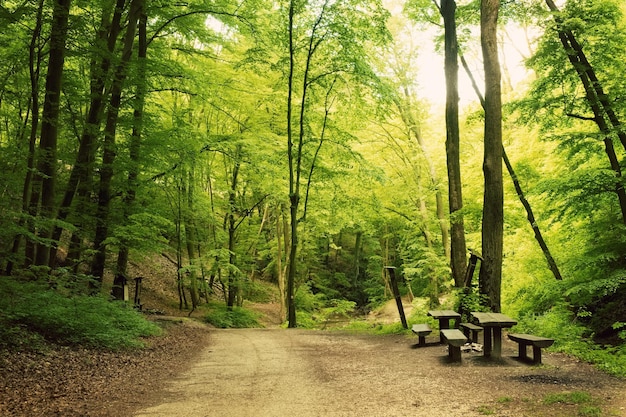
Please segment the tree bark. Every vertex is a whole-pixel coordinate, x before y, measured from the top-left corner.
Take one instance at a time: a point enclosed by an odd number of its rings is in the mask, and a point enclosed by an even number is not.
[[[552,12],[556,13],[555,18],[561,42],[568,56],[568,58],[581,79],[586,90],[588,99],[601,105],[611,124],[615,130],[622,145],[626,150],[626,134],[620,121],[615,112],[607,94],[604,91],[603,87],[585,54],[582,47],[571,30],[565,30],[562,25],[562,20],[558,15],[560,11],[552,0],[544,0]],[[592,93],[587,90],[593,90]]]
[[[40,213],[42,217],[52,220],[54,213],[54,205],[57,165],[57,148],[59,109],[62,79],[65,56],[65,46],[67,35],[71,0],[55,0],[54,5],[51,30],[48,70],[46,81],[46,90],[43,107],[37,181],[36,198],[31,200],[31,207],[40,200]],[[46,226],[40,231],[39,236],[43,241],[36,246],[35,265],[48,265],[49,257],[49,243],[45,242],[51,238],[52,226]]]
[[[96,216],[96,228],[94,240],[95,253],[91,267],[91,274],[101,282],[104,274],[106,255],[106,247],[104,243],[108,235],[108,219],[110,210],[112,181],[114,173],[113,166],[116,156],[115,138],[124,82],[127,76],[127,67],[131,57],[134,40],[139,17],[142,6],[144,0],[132,0],[129,13],[128,22],[124,39],[124,46],[120,63],[117,67],[113,81],[104,134],[102,165],[100,172],[100,183],[98,195],[98,204]]]
[[[556,280],[562,280],[562,276],[556,262],[553,257],[537,223],[531,206],[527,199],[512,165],[503,146],[502,151],[502,157],[508,172],[514,184],[515,189],[519,199],[526,211],[528,220],[534,233],[536,239],[546,259],[549,268],[553,274]],[[467,74],[471,81],[473,88],[479,99],[483,108],[485,107],[485,102],[483,97],[467,64],[462,55],[460,56],[463,66]],[[469,282],[466,274],[466,285],[469,285]]]
[[[70,173],[70,177],[66,186],[64,196],[57,214],[57,220],[64,221],[70,213],[74,197],[78,200],[76,212],[84,213],[90,204],[88,200],[91,193],[93,184],[92,180],[93,164],[97,137],[102,121],[104,104],[106,99],[105,87],[110,75],[111,60],[121,29],[121,21],[125,6],[126,0],[117,0],[115,8],[112,1],[106,2],[102,15],[102,19],[95,43],[97,48],[91,63],[91,81],[90,90],[91,98],[75,162]],[[68,252],[68,258],[79,256],[80,251],[81,237],[79,232],[79,236],[72,236],[72,243]],[[52,238],[54,242],[59,242],[63,229],[57,226],[53,233]],[[52,263],[56,258],[56,244],[51,249],[50,259]],[[80,221],[74,225],[81,229]]]
[[[229,192],[229,210],[227,215],[228,233],[229,264],[234,267],[229,269],[228,282],[228,295],[227,308],[232,309],[235,304],[236,297],[238,292],[239,277],[235,275],[236,251],[235,253],[236,225],[235,217],[236,207],[236,191],[238,184],[238,178],[240,167],[241,146],[239,144],[235,153],[235,159],[231,179],[231,184]]]
[[[501,102],[500,69],[498,59],[497,36],[497,25],[500,2],[496,0],[481,0],[481,45],[483,54],[485,78],[485,113],[484,136],[484,160],[483,164],[484,178],[484,195],[482,229],[482,254],[484,259],[481,265],[479,279],[480,292],[488,297],[489,306],[492,311],[499,312],[501,308],[501,286],[503,243],[503,192],[502,169],[502,109]]]
[[[147,17],[144,6],[140,13],[138,32],[138,56],[136,86],[136,92],[133,116],[133,129],[130,141],[129,153],[130,159],[130,164],[127,182],[127,188],[123,198],[124,202],[123,207],[124,214],[123,217],[126,221],[132,213],[135,202],[138,185],[137,181],[139,174],[140,155],[143,124],[143,116],[147,86],[146,75],[147,39]],[[127,244],[122,243],[118,253],[116,273],[127,277],[127,268],[129,257],[129,248]]]
[[[441,12],[444,21],[445,41],[445,59],[444,63],[446,84],[446,152],[447,160],[451,238],[450,262],[455,286],[460,287],[464,285],[465,270],[467,262],[464,224],[462,211],[463,205],[460,160],[460,152],[459,111],[458,104],[459,100],[458,87],[458,53],[455,12],[456,8],[455,0],[441,0]]]
[[[28,147],[27,168],[22,191],[22,212],[27,214],[29,209],[33,177],[38,127],[39,129],[39,113],[40,109],[39,98],[39,91],[41,60],[42,60],[41,32],[43,24],[43,14],[44,0],[39,0],[36,23],[34,28],[29,47],[29,73],[31,93],[29,109],[32,116],[31,118],[30,131],[28,142]],[[11,275],[15,260],[19,252],[22,239],[22,234],[17,234],[14,238],[11,254],[14,256],[8,259],[5,271],[6,275]],[[24,264],[27,265],[33,264],[35,248],[34,242],[31,239],[27,239],[25,251]],[[19,222],[24,225],[32,232],[35,230],[31,220]]]

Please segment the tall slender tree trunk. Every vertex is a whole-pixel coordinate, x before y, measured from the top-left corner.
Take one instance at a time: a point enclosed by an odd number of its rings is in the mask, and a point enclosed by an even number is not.
[[[57,147],[60,98],[65,56],[65,46],[67,35],[71,0],[55,0],[53,6],[53,12],[50,41],[50,49],[43,110],[38,162],[37,185],[41,187],[35,191],[36,197],[31,203],[31,207],[40,200],[40,213],[43,218],[52,220],[55,212],[55,189],[57,174]],[[51,223],[40,230],[39,236],[43,241],[36,246],[35,265],[48,265],[49,257],[49,242],[52,232]]]
[[[612,132],[609,124],[613,127],[625,149],[626,149],[626,135],[610,103],[604,90],[587,58],[572,32],[563,28],[561,18],[556,14],[558,35],[570,62],[577,73],[585,90],[586,99],[594,115],[593,120],[604,135],[605,151],[609,160],[610,165],[616,176],[615,189],[618,199],[623,223],[626,224],[626,192],[624,188],[620,163],[615,151],[613,141],[611,137]],[[546,3],[553,12],[558,13],[558,9],[552,0],[546,0]],[[609,118],[609,123],[605,119]]]
[[[137,181],[139,174],[141,142],[143,126],[143,116],[147,86],[146,77],[147,35],[147,16],[143,7],[140,13],[138,32],[138,44],[136,90],[133,118],[133,129],[130,141],[129,151],[130,161],[127,183],[127,188],[123,198],[124,202],[123,207],[124,214],[122,218],[127,219],[132,213],[135,202],[138,185]],[[127,276],[127,268],[129,257],[129,248],[127,244],[122,243],[118,253],[116,272],[117,275]]]
[[[28,147],[27,168],[22,191],[22,213],[28,213],[35,160],[36,144],[39,125],[39,113],[40,109],[39,98],[39,92],[40,72],[42,56],[41,36],[41,32],[43,24],[43,14],[44,0],[39,0],[36,23],[34,28],[29,47],[29,73],[31,92],[30,102],[31,124],[28,142]],[[19,253],[22,240],[22,234],[17,234],[14,239],[12,249],[13,259],[9,259],[6,266],[5,273],[10,276],[14,265],[14,261]],[[26,239],[25,264],[29,265],[34,261],[35,246],[32,240]],[[29,230],[34,231],[34,227],[31,220],[25,222]]]
[[[241,152],[241,147],[239,145],[235,154],[235,158],[231,181],[229,193],[229,209],[227,222],[228,226],[228,238],[229,264],[234,266],[236,262],[235,242],[236,226],[235,216],[236,206],[236,191],[238,184],[238,176],[240,168],[240,163],[239,159]],[[238,292],[239,284],[238,286],[239,277],[235,275],[235,268],[231,268],[228,277],[228,297],[227,308],[232,309],[235,304],[236,298]]]
[[[117,67],[113,81],[104,134],[102,165],[100,172],[100,180],[96,218],[96,228],[94,240],[95,253],[91,267],[91,274],[101,282],[104,275],[106,256],[106,247],[104,243],[108,235],[109,230],[108,226],[111,197],[111,190],[114,171],[113,166],[116,156],[115,138],[123,88],[127,73],[128,64],[130,60],[139,17],[142,6],[144,0],[132,0],[130,7],[128,22],[124,39],[124,46],[120,63]]]
[[[290,226],[291,230],[288,261],[287,284],[287,295],[286,293],[287,302],[288,328],[295,328],[297,325],[296,321],[295,298],[296,257],[298,244],[298,221],[299,189],[298,178],[295,174],[296,167],[295,162],[292,119],[293,109],[293,103],[295,57],[294,30],[295,0],[291,0],[289,6],[289,62],[288,85],[287,114],[288,157],[289,171]]]
[[[460,160],[460,150],[458,74],[458,52],[456,30],[456,20],[455,16],[456,6],[455,0],[441,0],[441,12],[444,21],[445,39],[445,60],[446,98],[446,148],[449,196],[449,205],[451,232],[451,253],[450,260],[453,279],[457,287],[463,287],[467,261],[464,223],[462,211],[463,205]]]
[[[496,0],[481,0],[481,43],[483,54],[485,78],[485,112],[484,135],[484,160],[483,164],[484,178],[484,195],[482,229],[482,254],[484,259],[481,265],[479,279],[480,292],[488,297],[489,305],[492,311],[499,312],[501,308],[501,291],[503,240],[503,192],[502,169],[502,109],[501,102],[500,69],[498,59],[497,36],[497,25],[500,2]]]
[[[440,226],[442,246],[445,256],[450,260],[451,254],[449,244],[449,230],[448,221],[446,217],[444,203],[444,198],[441,190],[439,178],[436,171],[435,166],[429,153],[418,123],[413,114],[413,107],[410,100],[410,94],[407,88],[403,87],[404,97],[403,103],[400,99],[395,99],[395,103],[405,124],[409,131],[409,137],[412,135],[417,142],[423,155],[427,165],[431,185],[435,190],[435,205],[436,213]],[[426,227],[424,231],[429,247],[432,240],[428,237],[429,233]]]
[[[560,11],[552,0],[544,0],[551,11],[555,13],[555,19],[560,40],[567,54],[568,58],[581,79],[586,92],[587,98],[592,106],[597,102],[602,108],[606,114],[618,137],[624,148],[626,149],[626,133],[623,126],[614,110],[608,94],[606,94],[601,83],[598,78],[593,67],[587,58],[580,43],[577,40],[572,31],[564,28],[562,19],[559,15]],[[589,90],[593,90],[592,94]]]

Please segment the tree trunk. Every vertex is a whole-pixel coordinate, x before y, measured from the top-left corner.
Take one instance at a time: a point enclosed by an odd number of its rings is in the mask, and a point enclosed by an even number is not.
[[[506,153],[503,148],[502,154],[504,161],[511,178],[512,178],[517,195],[525,209],[527,214],[527,218],[534,232],[535,237],[546,259],[549,268],[556,280],[563,280],[559,269],[542,235],[535,218],[530,204],[526,198],[515,172],[510,162]]]
[[[236,202],[236,191],[238,183],[238,177],[240,166],[241,147],[239,144],[235,153],[235,158],[231,181],[231,185],[229,193],[229,209],[227,222],[228,226],[228,238],[229,264],[234,267],[229,269],[228,282],[228,299],[227,306],[230,310],[234,306],[239,287],[238,285],[239,277],[235,275],[235,270],[234,266],[236,262],[235,243],[236,224],[235,220]]]
[[[562,25],[562,19],[557,15],[555,15],[560,40],[572,65],[579,75],[587,93],[587,97],[591,106],[595,102],[599,103],[602,107],[617,134],[622,145],[626,150],[626,133],[613,108],[608,96],[604,91],[603,87],[596,75],[595,71],[588,60],[581,46],[576,39],[572,31],[564,29]],[[555,13],[561,13],[552,0],[545,0],[551,11]],[[591,94],[589,90],[594,90]]]
[[[459,100],[458,87],[458,53],[455,16],[456,4],[454,0],[441,0],[441,12],[444,21],[445,35],[445,62],[446,94],[446,148],[449,196],[449,206],[451,230],[451,247],[450,260],[455,286],[460,287],[464,286],[464,278],[467,261],[464,225],[462,210],[463,206],[460,160],[460,137],[458,115],[459,111],[458,104]]]
[[[295,165],[293,146],[294,146],[292,126],[292,118],[293,110],[292,101],[294,89],[294,75],[295,57],[294,30],[295,0],[291,0],[289,6],[289,62],[288,85],[287,112],[287,128],[289,176],[290,221],[291,231],[288,262],[287,266],[288,270],[287,277],[287,304],[288,328],[296,328],[295,293],[296,258],[298,242],[298,226],[299,185],[298,183],[299,177],[295,175],[297,167]]]
[[[36,23],[34,28],[29,47],[29,70],[31,94],[30,101],[30,112],[32,116],[28,147],[27,168],[22,191],[22,213],[28,213],[35,160],[36,144],[39,125],[39,113],[40,109],[39,96],[40,70],[41,66],[42,54],[40,42],[42,42],[41,35],[41,31],[43,24],[43,11],[44,1],[40,0],[38,6]],[[5,271],[6,275],[11,275],[15,260],[19,252],[22,239],[22,234],[17,234],[14,238],[11,254],[14,256],[10,257],[7,263]],[[24,263],[28,265],[32,264],[34,257],[34,241],[27,239]],[[25,221],[20,220],[20,224],[27,226],[30,231],[35,231],[31,221]]]
[[[604,136],[605,149],[612,169],[616,175],[615,189],[618,199],[623,223],[626,224],[626,191],[623,186],[621,167],[618,160],[611,137],[611,129],[605,119],[605,113],[615,130],[622,144],[626,150],[626,133],[622,130],[622,126],[614,112],[600,83],[594,71],[586,57],[580,45],[576,40],[572,32],[562,28],[560,18],[556,16],[559,38],[564,48],[570,62],[576,71],[585,90],[587,101],[594,114],[594,121]],[[559,11],[552,0],[545,1],[553,12]]]
[[[101,125],[103,113],[103,105],[106,99],[105,87],[110,74],[111,60],[121,29],[122,14],[125,9],[125,0],[117,0],[117,4],[113,8],[113,2],[109,1],[105,3],[100,26],[95,43],[99,48],[92,59],[91,66],[91,81],[90,90],[91,98],[75,162],[72,168],[64,196],[57,214],[57,220],[64,221],[70,213],[72,204],[75,197],[79,201],[75,210],[79,213],[86,213],[90,204],[90,196],[93,184],[92,179],[94,156],[97,137]],[[78,257],[81,250],[79,246],[82,238],[73,236],[73,244],[68,251]],[[59,242],[63,229],[57,225],[52,236],[53,242]],[[51,251],[51,263],[56,259],[56,244]],[[77,229],[81,229],[80,219],[79,223],[75,225]]]
[[[482,227],[482,253],[484,260],[481,264],[479,279],[480,292],[488,297],[489,306],[492,311],[499,312],[501,308],[501,286],[503,243],[503,193],[502,170],[502,114],[500,82],[500,72],[497,47],[497,25],[500,0],[481,0],[481,43],[483,54],[485,77],[485,114],[484,137],[484,160],[483,164],[484,178],[484,195]]]
[[[37,186],[42,187],[35,191],[37,198],[31,202],[31,208],[41,198],[40,213],[43,218],[52,220],[55,208],[54,204],[57,166],[57,148],[59,109],[62,79],[65,55],[65,46],[67,35],[71,0],[55,0],[54,5],[51,30],[48,70],[45,89],[46,89],[42,117],[41,134],[39,150],[38,177]],[[44,241],[51,239],[52,229],[51,225],[47,225],[40,231],[39,236],[44,242],[37,244],[35,259],[35,265],[48,265],[49,257],[49,243]]]
[[[527,199],[512,165],[507,155],[504,146],[502,152],[503,159],[508,172],[514,184],[515,189],[519,199],[526,210],[528,220],[534,232],[535,237],[546,259],[549,268],[557,280],[562,280],[562,276],[557,264],[552,255],[535,218],[534,213],[530,204]],[[484,110],[485,107],[485,101],[465,60],[461,54],[460,57],[465,70],[472,83],[473,88],[479,99]],[[471,284],[471,276],[466,275],[466,286]]]
[[[404,87],[404,104],[398,99],[394,100],[397,106],[404,123],[408,127],[410,137],[411,133],[420,147],[427,165],[431,184],[435,191],[436,214],[440,225],[442,245],[445,256],[450,259],[451,255],[448,243],[449,241],[449,229],[446,217],[440,183],[436,170],[428,151],[426,144],[422,135],[418,124],[413,114],[413,110],[410,101],[410,92]],[[425,227],[424,233],[429,246],[432,241],[429,236],[429,231]]]
[[[141,144],[141,139],[143,124],[143,115],[147,85],[146,80],[147,32],[147,16],[142,7],[139,20],[138,54],[136,90],[133,118],[133,129],[130,141],[129,151],[130,161],[127,183],[127,188],[123,198],[124,202],[123,207],[123,219],[127,220],[132,213],[135,202],[138,184],[137,179],[139,175],[139,163]],[[129,256],[129,246],[122,241],[118,254],[116,273],[127,277],[127,267]]]
[[[362,239],[363,233],[360,229],[356,233],[355,241],[354,256],[354,271],[353,280],[352,284],[354,288],[356,288],[360,274],[360,263],[362,244]]]
[[[108,235],[108,220],[110,210],[112,181],[114,173],[113,166],[116,156],[115,137],[123,88],[127,73],[128,63],[131,57],[134,40],[138,21],[144,0],[132,0],[130,7],[128,22],[124,39],[124,46],[121,61],[116,70],[111,91],[111,96],[105,125],[102,164],[100,175],[100,183],[98,195],[98,204],[96,216],[96,228],[94,240],[95,253],[91,267],[91,274],[101,282],[103,278],[106,258],[106,247],[104,243]]]
[[[285,248],[286,248],[289,240],[287,232],[287,229],[281,208],[279,206],[276,222],[276,236],[277,242],[276,265],[276,269],[280,303],[280,314],[281,320],[285,320],[286,302],[285,277],[286,274],[283,268],[283,247],[282,243],[284,238]]]

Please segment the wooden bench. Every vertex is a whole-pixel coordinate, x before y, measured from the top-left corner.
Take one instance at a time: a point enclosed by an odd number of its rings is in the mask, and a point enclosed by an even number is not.
[[[471,323],[461,323],[460,326],[467,338],[470,338],[470,331],[471,333],[471,341],[474,343],[478,343],[478,335],[483,329],[482,327]]]
[[[508,334],[509,339],[519,344],[519,358],[522,360],[528,360],[527,351],[527,346],[530,345],[533,347],[533,357],[532,362],[540,365],[542,361],[541,354],[541,349],[549,347],[554,343],[554,339],[551,339],[533,335],[525,334]]]
[[[461,362],[461,346],[467,343],[468,339],[462,331],[458,329],[441,329],[440,333],[443,339],[448,345],[448,349],[449,357],[452,362]]]
[[[414,324],[412,327],[412,332],[416,334],[418,336],[419,340],[418,346],[425,346],[426,342],[425,338],[432,332],[432,330],[428,324]]]

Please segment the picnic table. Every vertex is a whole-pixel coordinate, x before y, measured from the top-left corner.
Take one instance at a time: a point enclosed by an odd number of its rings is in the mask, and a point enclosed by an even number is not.
[[[509,328],[517,324],[517,321],[501,313],[479,312],[471,312],[472,316],[479,325],[484,328],[484,341],[483,352],[485,357],[493,357],[499,359],[501,358],[502,334],[502,328]]]
[[[438,320],[439,322],[439,330],[454,328],[458,329],[460,321],[461,315],[453,310],[429,310],[428,315]],[[440,331],[440,342],[443,343],[446,341]],[[454,327],[450,327],[450,320],[455,320]]]

